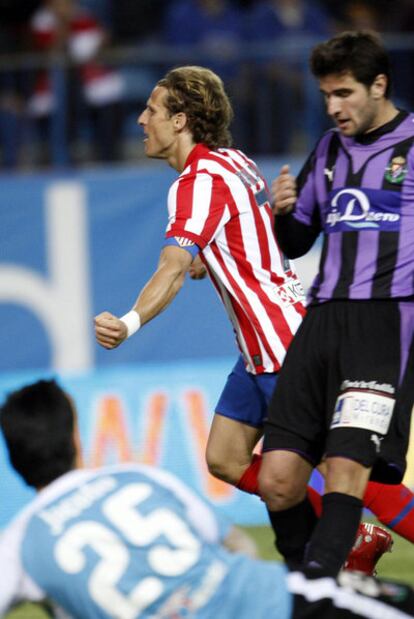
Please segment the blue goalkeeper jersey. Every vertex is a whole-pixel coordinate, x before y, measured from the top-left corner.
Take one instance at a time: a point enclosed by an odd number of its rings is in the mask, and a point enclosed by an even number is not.
[[[187,617],[205,619],[217,618],[258,619],[272,616],[287,619],[291,616],[291,595],[286,591],[284,566],[253,560],[241,555],[228,552],[219,544],[228,531],[228,524],[220,521],[212,508],[171,474],[151,467],[130,465],[104,468],[97,471],[74,471],[65,475],[43,490],[9,527],[0,539],[0,571],[3,575],[0,584],[0,616],[13,602],[23,599],[39,600],[48,597],[71,616],[79,619],[100,618],[134,619],[139,617],[176,619]]]

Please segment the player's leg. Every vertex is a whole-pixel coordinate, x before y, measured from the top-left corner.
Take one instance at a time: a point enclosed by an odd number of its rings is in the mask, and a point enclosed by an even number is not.
[[[328,457],[326,461],[325,493],[322,499],[322,514],[315,527],[306,552],[305,565],[308,569],[317,570],[322,574],[336,576],[347,558],[350,551],[354,544],[362,513],[363,504],[362,499],[370,473],[369,467],[348,458],[334,457]]]
[[[340,568],[355,540],[362,508],[362,500],[370,476],[377,481],[400,484],[405,468],[405,454],[407,450],[409,425],[412,402],[408,408],[400,399],[401,388],[405,383],[409,356],[405,341],[411,342],[414,319],[409,329],[405,328],[411,321],[402,320],[398,304],[361,302],[357,304],[338,303],[327,309],[326,316],[336,328],[338,348],[327,358],[331,360],[327,368],[331,376],[327,384],[326,413],[326,422],[329,429],[325,446],[327,472],[322,514],[310,541],[306,558],[306,565],[318,567],[323,573],[335,575]],[[382,338],[378,339],[378,333],[384,334]]]
[[[211,473],[215,476],[236,486],[243,491],[254,494],[259,494],[258,485],[258,478],[262,461],[262,455],[253,451],[262,435],[264,419],[267,414],[268,406],[277,382],[277,374],[272,373],[257,375],[251,375],[246,370],[242,358],[240,357],[231,372],[218,402],[209,435],[206,453],[207,464]],[[321,496],[313,489],[308,486],[308,496],[315,511],[318,516],[321,510]]]
[[[368,411],[370,401],[375,397],[376,406],[379,410],[383,397],[380,393],[376,395],[369,391],[368,403],[363,402],[366,393],[363,389],[358,393],[348,389],[346,393],[347,402],[346,406],[336,406],[334,410],[340,410],[344,417],[344,425],[340,414],[335,417],[336,421],[331,428],[326,445],[325,474],[325,493],[322,500],[322,513],[310,540],[305,557],[305,566],[317,570],[324,574],[335,576],[346,560],[356,538],[363,505],[362,501],[371,472],[378,470],[381,475],[386,476],[389,469],[389,475],[400,475],[404,467],[401,457],[405,448],[400,439],[395,438],[392,425],[386,436],[382,436],[381,443],[385,456],[384,460],[378,458],[378,441],[373,441],[375,428],[366,429],[352,423],[347,409],[356,410],[357,406]],[[397,457],[385,455],[400,452]],[[344,454],[343,458],[334,454]]]
[[[322,514],[318,513],[318,495],[313,496],[310,501],[309,490],[303,494],[303,484],[307,484],[312,468],[310,463],[295,453],[275,450],[264,454],[264,463],[260,479],[260,492],[267,505],[270,521],[276,536],[276,546],[290,568],[298,567],[304,562],[313,569],[318,569],[325,574],[336,575],[346,560],[355,540],[362,511],[362,502],[360,497],[345,493],[343,482],[335,492],[336,486],[328,483],[328,491],[321,500]],[[355,462],[355,467],[352,486],[346,485],[356,494],[363,494],[364,471]],[[290,458],[290,463],[285,460]]]
[[[368,575],[375,575],[376,565],[383,554],[392,550],[393,540],[389,532],[377,525],[361,522],[358,528],[356,539],[344,565],[344,569],[355,570]],[[375,501],[375,512],[377,517],[381,516],[381,521],[385,524],[391,523],[394,516],[400,513],[407,513],[407,518],[402,518],[402,531],[406,534],[403,536],[410,540],[409,532],[414,520],[410,515],[412,494],[410,490],[401,484],[396,486],[380,484],[375,482],[369,482],[363,498],[364,507],[370,508]],[[309,497],[315,512],[320,517],[322,510],[322,497],[314,491]],[[317,468],[324,478],[326,474],[326,465],[324,461]],[[394,519],[397,525],[393,528],[398,532],[398,516]],[[391,502],[387,505],[385,500],[386,495]],[[308,494],[312,489],[308,486]],[[404,510],[405,505],[408,505],[408,509]],[[378,508],[380,502],[380,511]]]
[[[377,482],[369,481],[363,499],[363,505],[371,511],[380,522],[409,541],[414,542],[414,494],[411,489],[403,484],[384,484]],[[313,491],[311,497],[312,504],[316,512],[320,514],[322,510],[322,496]],[[324,478],[326,474],[326,466],[324,461],[317,468]]]
[[[317,516],[312,504],[320,502],[315,492],[311,498],[303,486],[308,480],[313,469],[320,462],[323,452],[323,445],[319,439],[323,432],[323,420],[319,419],[319,410],[323,409],[324,396],[319,384],[326,380],[326,374],[315,354],[320,337],[313,334],[313,315],[314,311],[310,308],[289,348],[279,375],[276,388],[269,404],[265,428],[262,466],[259,477],[259,489],[268,509],[269,518],[276,537],[276,545],[289,566],[297,566],[303,560],[304,552],[317,521]],[[294,466],[284,469],[286,454],[290,454],[289,458]],[[295,467],[299,473],[296,478]]]
[[[316,525],[318,518],[310,501],[307,489],[307,484],[313,468],[311,464],[297,453],[280,450],[272,450],[263,454],[263,461],[259,479],[259,486],[261,495],[266,504],[271,525],[275,533],[275,545],[291,569],[296,569],[302,565],[306,547]]]
[[[403,484],[385,484],[369,481],[367,485],[363,500],[364,507],[368,508],[377,518],[380,522],[409,541],[414,542],[414,492]],[[322,497],[316,493],[312,497],[313,504],[316,511],[320,514],[322,507]],[[317,468],[324,478],[326,474],[326,466],[324,461]]]
[[[382,523],[410,541],[414,543],[414,494],[402,484],[386,485],[373,482],[368,485],[365,497],[366,505],[379,519]],[[399,303],[399,308],[401,319],[400,323],[401,343],[401,357],[400,382],[396,396],[396,400],[393,417],[398,418],[398,434],[409,434],[409,418],[414,402],[414,303]],[[399,449],[397,439],[393,447],[394,451]],[[405,363],[405,371],[401,371]]]
[[[387,485],[376,482],[369,482],[364,497],[364,506],[371,510],[375,514],[379,521],[409,541],[414,542],[414,493],[408,488],[402,484],[394,485]]]
[[[277,381],[277,374],[265,374],[249,376],[250,384],[254,386],[254,392],[250,397],[250,402],[254,407],[254,412],[251,413],[253,422],[256,424],[260,423],[261,431],[263,435],[263,428],[264,420],[267,414],[269,403],[274,392]],[[246,492],[259,495],[259,484],[258,480],[263,458],[261,454],[255,453],[249,466],[245,471],[237,483],[237,487]],[[318,493],[309,487],[309,492],[312,497]]]
[[[246,371],[243,360],[240,356],[228,377],[216,408],[208,439],[206,451],[206,459],[210,473],[219,478],[248,492],[257,493],[257,475],[260,464],[253,455],[253,451],[263,433],[263,421],[268,403],[256,385],[255,378]],[[274,386],[275,380],[275,374],[270,374],[266,380]]]
[[[259,476],[263,459],[263,454],[254,453],[250,464],[236,485],[239,489],[252,494],[260,495],[259,490]],[[322,510],[322,497],[312,486],[308,485],[307,488],[307,497],[316,515],[319,517]]]
[[[233,485],[238,485],[240,479],[246,475],[256,460],[252,461],[253,450],[263,434],[261,430],[216,413],[213,418],[209,434],[206,451],[206,456],[209,472],[216,477]],[[244,490],[256,493],[257,487],[257,475],[253,470],[251,485],[246,482]]]

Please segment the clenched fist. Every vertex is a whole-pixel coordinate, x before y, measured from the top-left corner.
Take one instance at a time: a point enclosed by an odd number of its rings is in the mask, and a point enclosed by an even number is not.
[[[94,318],[96,340],[101,346],[107,349],[113,349],[120,345],[127,337],[127,327],[124,322],[109,312],[105,311]]]
[[[196,280],[203,279],[207,274],[207,270],[198,254],[194,259],[189,268],[188,273],[192,280]]]
[[[296,202],[297,195],[296,192],[296,181],[294,176],[290,174],[289,165],[284,165],[281,169],[278,177],[272,182],[271,189],[273,204],[273,213],[276,215],[283,215],[291,212]]]

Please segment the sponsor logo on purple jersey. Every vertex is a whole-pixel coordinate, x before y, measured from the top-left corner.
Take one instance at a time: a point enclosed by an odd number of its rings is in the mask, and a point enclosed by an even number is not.
[[[345,188],[336,189],[330,193],[326,204],[324,230],[327,233],[361,230],[369,230],[394,232],[400,230],[400,195],[396,192],[378,189]]]

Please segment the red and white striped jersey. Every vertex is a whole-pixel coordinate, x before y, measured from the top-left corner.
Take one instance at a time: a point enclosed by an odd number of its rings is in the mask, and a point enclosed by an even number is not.
[[[293,266],[282,253],[278,246],[273,233],[273,219],[267,186],[255,163],[238,150],[230,149],[209,150],[205,145],[198,144],[191,152],[183,172],[170,188],[168,199],[169,221],[165,237],[179,237],[194,242],[200,248],[200,255],[233,324],[238,344],[246,363],[247,370],[252,373],[275,372],[279,370],[290,342],[300,323],[305,311],[303,304],[304,293]]]

